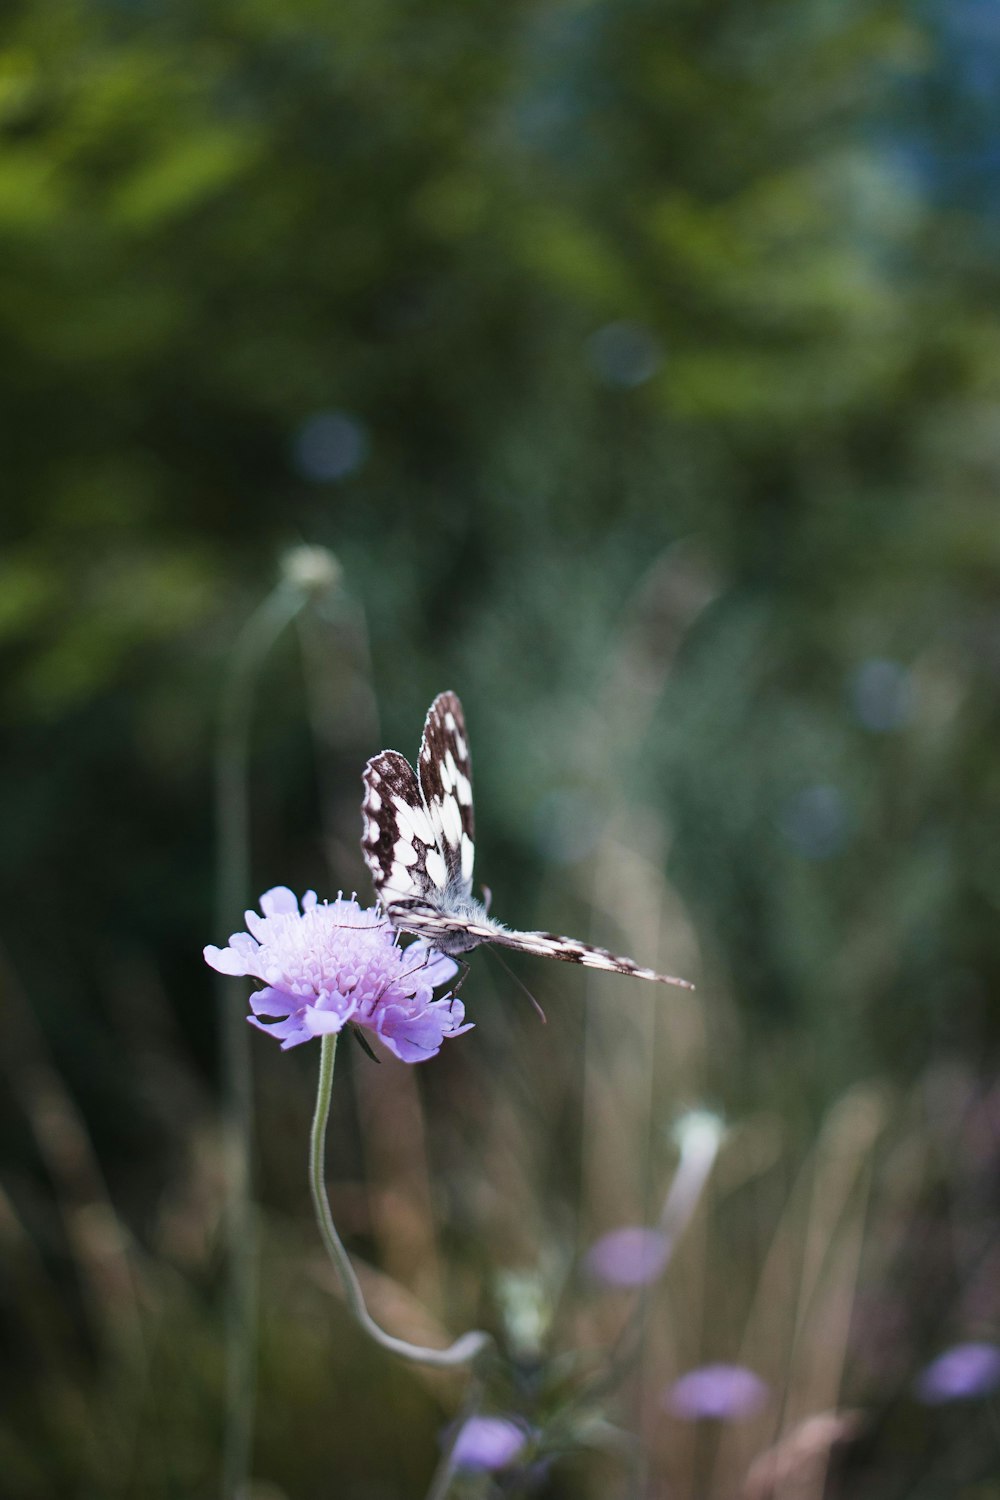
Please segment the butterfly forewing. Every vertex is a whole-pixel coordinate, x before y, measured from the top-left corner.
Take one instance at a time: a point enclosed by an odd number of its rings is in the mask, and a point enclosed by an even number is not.
[[[394,751],[385,751],[368,762],[363,773],[365,792],[363,801],[364,827],[362,848],[381,902],[390,914],[398,902],[429,901],[436,906],[447,884],[448,872],[418,786],[417,777],[405,757]]]
[[[458,696],[451,692],[443,692],[434,699],[426,718],[417,765],[421,793],[441,852],[447,866],[449,889],[453,896],[467,898],[471,892],[474,857],[474,820],[469,747],[463,712]]]

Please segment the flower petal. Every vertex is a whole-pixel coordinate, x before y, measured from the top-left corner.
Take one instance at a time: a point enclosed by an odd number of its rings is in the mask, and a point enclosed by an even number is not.
[[[340,1033],[348,1018],[334,1010],[320,1008],[313,1006],[307,1006],[302,1014],[303,1023],[311,1036]]]
[[[257,1029],[281,1041],[283,1048],[296,1045],[311,1039],[309,1033],[302,1025],[298,1017],[289,1017],[267,1025],[252,1015],[247,1017],[248,1023]]]
[[[261,910],[266,917],[270,917],[284,914],[293,914],[298,915],[299,911],[298,899],[288,887],[277,886],[264,893],[260,901]]]
[[[413,969],[420,964],[412,978],[418,978],[432,988],[437,988],[451,980],[458,971],[459,965],[455,960],[434,950],[423,939],[418,939],[407,947],[404,951],[408,969]]]
[[[204,959],[213,969],[220,973],[233,976],[246,976],[248,972],[246,957],[238,952],[231,946],[220,948],[208,944],[203,950]]]
[[[248,909],[244,914],[244,919],[250,932],[263,947],[268,941],[269,919],[260,915],[255,911]]]
[[[252,1010],[256,1015],[273,1016],[292,1016],[303,1009],[303,1003],[300,998],[289,995],[286,991],[268,986],[251,993],[249,999]]]
[[[471,1028],[472,1023],[463,1025],[464,1009],[460,1001],[442,1000],[421,1006],[386,1003],[373,1017],[376,1032],[388,1048],[401,1060],[408,1063],[423,1061],[437,1054],[445,1037],[456,1036]]]

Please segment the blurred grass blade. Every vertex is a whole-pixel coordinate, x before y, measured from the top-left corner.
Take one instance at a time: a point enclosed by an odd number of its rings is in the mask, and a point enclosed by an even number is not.
[[[244,986],[223,976],[217,983],[223,1083],[223,1147],[227,1198],[225,1218],[228,1274],[226,1349],[226,1398],[222,1493],[225,1500],[240,1500],[247,1488],[254,1426],[258,1247],[252,1192],[253,1095],[249,1029],[246,1024]],[[217,871],[215,929],[220,935],[229,931],[250,898],[250,845],[249,760],[254,689],[261,665],[274,643],[302,608],[310,594],[287,575],[251,616],[237,642],[221,702],[216,764]]]

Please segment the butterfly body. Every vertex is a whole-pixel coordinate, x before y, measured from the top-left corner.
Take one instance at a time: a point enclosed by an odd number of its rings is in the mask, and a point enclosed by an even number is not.
[[[501,924],[490,918],[484,905],[472,898],[466,898],[459,893],[449,900],[447,894],[439,907],[419,902],[394,902],[389,910],[389,915],[399,930],[425,935],[437,951],[452,957],[457,957],[485,943],[502,941],[506,929]],[[442,921],[442,913],[447,913],[447,921]]]
[[[389,749],[372,758],[365,767],[362,847],[380,902],[395,928],[423,938],[439,952],[455,957],[486,943],[660,982],[690,987],[687,981],[657,974],[627,958],[555,933],[511,930],[490,916],[485,905],[473,897],[474,821],[468,737],[461,705],[455,693],[445,692],[433,701],[426,720],[415,772],[403,755]]]

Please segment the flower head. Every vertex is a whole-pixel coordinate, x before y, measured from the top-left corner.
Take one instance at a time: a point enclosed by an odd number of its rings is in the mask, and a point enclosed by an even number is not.
[[[940,1355],[925,1368],[917,1381],[916,1394],[923,1403],[934,1405],[988,1395],[1000,1386],[1000,1346],[986,1342],[969,1342],[954,1346]]]
[[[455,976],[457,964],[418,941],[403,950],[388,920],[375,908],[361,908],[354,899],[319,904],[315,892],[306,892],[301,904],[290,889],[276,886],[261,897],[262,916],[251,910],[244,915],[249,931],[232,935],[226,948],[205,947],[205,962],[222,974],[261,978],[266,987],[251,994],[252,1024],[280,1040],[284,1050],[325,1033],[337,1033],[349,1022],[371,1031],[403,1062],[419,1062],[437,1054],[444,1039],[470,1030],[461,1000],[447,996],[434,1000],[434,990]]]
[[[342,572],[339,562],[333,553],[321,546],[299,545],[286,552],[281,561],[282,572],[285,579],[303,592],[322,594],[341,582]]]
[[[764,1381],[752,1371],[740,1365],[720,1363],[705,1366],[689,1371],[673,1383],[664,1394],[664,1405],[675,1417],[690,1421],[702,1419],[739,1420],[755,1415],[767,1403],[768,1388]]]
[[[585,1264],[588,1271],[593,1278],[608,1285],[622,1287],[632,1287],[648,1284],[657,1279],[666,1266],[671,1247],[668,1237],[658,1230],[639,1226],[625,1226],[604,1235],[593,1244],[587,1254]]]
[[[527,1443],[528,1435],[524,1427],[510,1418],[477,1415],[468,1418],[459,1430],[452,1449],[451,1460],[456,1469],[481,1472],[497,1471],[509,1465],[520,1455]]]

